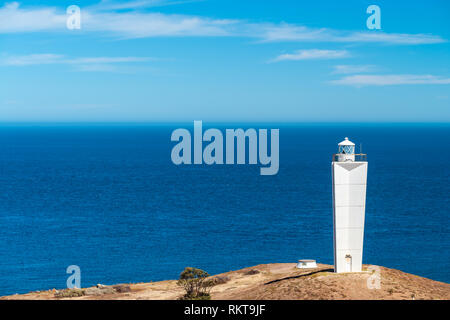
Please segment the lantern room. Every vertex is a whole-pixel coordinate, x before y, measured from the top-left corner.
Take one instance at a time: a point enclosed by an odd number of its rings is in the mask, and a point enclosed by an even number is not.
[[[352,161],[353,163],[355,160],[355,144],[348,139],[348,137],[346,137],[343,141],[338,144],[338,148],[337,161],[340,162]]]

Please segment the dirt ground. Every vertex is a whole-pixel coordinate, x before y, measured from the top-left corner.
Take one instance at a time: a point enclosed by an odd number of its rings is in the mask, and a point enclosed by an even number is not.
[[[321,299],[334,300],[345,300],[360,299],[365,300],[398,299],[406,300],[417,299],[450,299],[450,284],[436,281],[406,273],[398,270],[380,267],[379,288],[373,288],[377,283],[372,281],[377,276],[365,264],[363,273],[333,273],[332,266],[320,264],[314,269],[297,269],[295,263],[276,263],[256,266],[234,271],[227,272],[213,277],[218,277],[224,282],[213,287],[211,291],[211,299],[238,300],[244,299],[255,300],[317,300]],[[62,291],[54,290],[33,292],[26,294],[1,297],[0,300],[21,299],[34,299],[53,300],[57,299],[102,300],[139,300],[143,299],[156,300],[170,300],[177,299],[183,295],[183,290],[176,285],[176,280],[156,282],[114,285],[116,286],[100,286],[83,289],[83,295],[75,297],[63,297],[67,290]],[[367,286],[368,281],[372,286],[372,290]]]

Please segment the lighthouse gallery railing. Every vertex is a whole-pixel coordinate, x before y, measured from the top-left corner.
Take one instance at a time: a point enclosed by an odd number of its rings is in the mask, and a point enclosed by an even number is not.
[[[364,154],[360,153],[358,154],[353,154],[355,157],[355,161],[367,161],[367,154]],[[339,156],[344,154],[333,154],[332,158],[332,162],[336,162]]]

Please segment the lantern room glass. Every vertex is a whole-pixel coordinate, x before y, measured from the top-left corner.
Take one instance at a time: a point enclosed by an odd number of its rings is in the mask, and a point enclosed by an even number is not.
[[[339,153],[342,154],[354,154],[355,148],[354,146],[339,146]]]

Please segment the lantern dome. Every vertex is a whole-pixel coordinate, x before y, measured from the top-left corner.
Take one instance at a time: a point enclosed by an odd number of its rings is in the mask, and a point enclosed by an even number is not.
[[[351,141],[347,138],[349,137],[345,137],[345,139],[337,145],[340,146],[355,146],[355,144]]]

